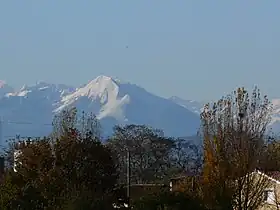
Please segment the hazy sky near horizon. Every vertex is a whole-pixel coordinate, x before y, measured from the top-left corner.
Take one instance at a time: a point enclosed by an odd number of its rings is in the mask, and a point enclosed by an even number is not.
[[[271,97],[280,97],[280,26],[280,0],[265,1],[261,0],[209,1],[188,0],[184,1],[156,0],[127,1],[123,0],[114,1],[110,0],[95,1],[91,0],[49,0],[45,1],[27,0],[25,1],[0,1],[0,79],[6,80],[9,84],[18,87],[24,84],[32,84],[39,80],[43,80],[47,82],[81,85],[101,74],[116,77],[140,85],[149,91],[165,97],[176,95],[185,99],[206,100],[217,98],[231,91],[238,86],[244,86],[251,88],[256,84],[267,94]]]

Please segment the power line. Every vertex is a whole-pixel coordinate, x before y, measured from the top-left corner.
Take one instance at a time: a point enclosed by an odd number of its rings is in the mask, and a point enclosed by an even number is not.
[[[5,138],[16,138],[14,139],[21,138],[25,138],[23,139],[30,138],[34,139],[37,138],[41,138],[38,136],[27,136],[13,135],[6,135],[2,137]]]
[[[36,124],[37,125],[52,126],[54,124],[50,123],[41,123],[33,122],[29,122],[25,121],[27,122],[21,121],[4,121],[0,119],[1,123],[4,124],[4,123],[9,124],[17,124],[28,125],[32,125]]]
[[[12,121],[6,120],[5,122],[1,116],[0,119],[0,144],[1,144],[5,143],[2,141],[6,141],[8,139],[16,139],[17,137],[17,135],[3,135],[3,126],[6,125],[14,124],[15,125],[29,125],[46,126],[53,126],[53,124],[51,123],[40,123],[36,122],[20,121]],[[21,139],[34,138],[38,138],[38,136],[20,136]]]

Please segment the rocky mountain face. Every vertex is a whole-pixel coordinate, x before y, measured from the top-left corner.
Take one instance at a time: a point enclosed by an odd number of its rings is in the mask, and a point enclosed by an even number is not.
[[[63,97],[54,110],[54,112],[58,112],[68,107],[75,107],[86,112],[93,112],[101,122],[103,128],[107,131],[111,130],[112,125],[119,124],[145,124],[157,128],[162,129],[166,135],[176,136],[189,135],[195,134],[195,133],[199,126],[199,119],[196,114],[186,109],[167,99],[159,97],[148,92],[144,89],[136,85],[119,81],[106,76],[100,76],[91,81],[86,85],[78,89],[74,92]]]

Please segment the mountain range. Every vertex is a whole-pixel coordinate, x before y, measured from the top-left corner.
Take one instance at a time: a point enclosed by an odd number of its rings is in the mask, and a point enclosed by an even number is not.
[[[114,125],[118,124],[122,125],[127,124],[145,124],[163,130],[165,135],[177,137],[195,135],[199,126],[199,115],[191,110],[178,104],[173,100],[160,97],[150,93],[141,87],[105,76],[98,76],[97,78],[78,88],[60,84],[49,84],[42,81],[30,86],[25,85],[20,90],[15,90],[3,81],[0,82],[0,110],[1,124],[0,129],[1,140],[15,137],[16,135],[27,136],[44,136],[49,134],[52,128],[51,124],[54,116],[62,110],[67,108],[76,107],[79,111],[83,111],[95,114],[101,123],[104,135],[110,135]]]
[[[81,87],[76,87],[60,84],[51,84],[44,82],[39,82],[30,86],[25,85],[18,91],[3,81],[0,81],[0,115],[1,119],[0,130],[0,140],[2,141],[6,139],[13,138],[17,135],[26,136],[44,136],[49,134],[52,129],[52,120],[55,115],[66,108],[76,107],[79,111],[83,111],[95,114],[102,124],[103,135],[110,135],[114,125],[118,124],[122,125],[127,124],[143,124],[163,130],[165,135],[176,137],[189,136],[195,135],[199,127],[200,123],[199,115],[204,103],[191,100],[185,100],[175,96],[168,98],[160,97],[149,92],[143,88],[137,85],[122,81],[106,76],[99,76]],[[272,100],[274,108],[272,122],[270,126],[275,130],[280,131],[280,98]]]

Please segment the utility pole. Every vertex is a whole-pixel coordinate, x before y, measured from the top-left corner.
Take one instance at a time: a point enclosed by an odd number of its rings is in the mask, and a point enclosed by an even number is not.
[[[3,147],[4,146],[3,143],[4,145],[3,138],[3,127],[2,129],[3,124],[2,117],[0,117],[0,146]]]
[[[130,208],[130,184],[131,186],[130,181],[130,152],[128,148],[127,149],[127,194],[128,204],[128,208]]]

